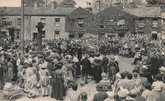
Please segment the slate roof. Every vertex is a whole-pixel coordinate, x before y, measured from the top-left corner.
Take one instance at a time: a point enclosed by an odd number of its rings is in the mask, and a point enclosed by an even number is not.
[[[94,15],[85,9],[80,7],[79,7],[76,9],[68,15],[67,16],[67,17],[72,18],[82,17],[83,18],[87,16],[87,15],[91,16],[89,15],[93,16]]]
[[[159,7],[140,7],[138,8],[130,8],[132,9],[128,8],[124,8],[123,11],[124,11],[131,14],[136,16],[137,17],[161,17],[161,8]]]
[[[98,16],[96,17],[99,18],[105,18],[106,16],[110,16],[114,14],[116,15],[117,14],[120,12],[122,12],[127,15],[134,17],[137,17],[135,15],[128,12],[126,12],[122,9],[115,7],[111,6],[107,8],[105,8],[105,9],[101,11],[94,15]]]
[[[24,13],[25,15],[34,16],[55,16],[53,15],[60,16],[64,16],[69,14],[75,10],[77,8],[71,7],[65,7],[67,8],[59,7],[55,8],[57,9],[45,8],[38,8],[34,9],[36,8],[25,7],[24,9]],[[5,11],[5,15],[6,14],[10,16],[20,16],[21,12],[21,8],[19,7],[7,7]],[[0,9],[2,9],[1,7]],[[0,15],[2,15],[1,13]]]

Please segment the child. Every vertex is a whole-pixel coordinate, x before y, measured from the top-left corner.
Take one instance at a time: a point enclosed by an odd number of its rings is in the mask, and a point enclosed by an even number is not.
[[[42,94],[43,97],[47,97],[49,94],[49,90],[48,86],[49,82],[49,73],[46,67],[47,66],[42,66],[39,72],[40,76],[40,83]]]
[[[80,92],[79,99],[78,101],[87,101],[88,97],[87,98],[87,93],[86,92],[82,92],[81,94]]]
[[[79,92],[77,90],[78,86],[77,83],[75,83],[72,85],[72,89],[68,92],[67,96],[68,94],[67,99],[67,100],[72,101],[78,101]]]

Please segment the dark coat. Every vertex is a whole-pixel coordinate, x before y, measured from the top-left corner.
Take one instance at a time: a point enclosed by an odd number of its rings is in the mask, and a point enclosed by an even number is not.
[[[87,58],[83,59],[81,62],[82,68],[82,72],[85,73],[89,73],[91,67],[91,63],[89,59]]]
[[[64,75],[63,77],[64,73],[61,71],[63,70],[57,69],[54,73],[53,75],[52,73],[52,92],[51,97],[56,99],[57,100],[62,100],[65,95],[66,91],[66,90],[64,86]]]
[[[4,68],[0,67],[0,81],[4,80],[3,79],[3,69]]]
[[[165,99],[165,90],[162,90],[160,96],[160,101],[164,101]]]
[[[104,92],[98,92],[100,93],[96,93],[94,96],[93,101],[103,101],[109,96]]]
[[[146,77],[147,78],[149,83],[152,84],[153,82],[152,76],[150,71],[148,70],[143,71],[144,73],[144,77]]]
[[[106,57],[104,57],[101,62],[101,66],[104,71],[101,71],[107,73],[107,68],[109,61],[110,60]]]

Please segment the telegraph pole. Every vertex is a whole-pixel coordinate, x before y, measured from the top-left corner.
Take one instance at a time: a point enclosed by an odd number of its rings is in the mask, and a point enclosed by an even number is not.
[[[20,34],[21,40],[21,55],[23,58],[24,54],[24,0],[21,0],[21,36]]]

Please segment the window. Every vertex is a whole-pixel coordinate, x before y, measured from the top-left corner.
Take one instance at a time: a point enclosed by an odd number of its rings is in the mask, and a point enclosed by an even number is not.
[[[104,25],[102,24],[98,26],[100,27],[98,28],[104,28]]]
[[[117,24],[119,27],[124,27],[125,25],[125,21],[126,20],[122,19],[118,21]]]
[[[78,38],[82,38],[83,37],[83,33],[78,33]]]
[[[6,18],[2,18],[2,23],[5,24],[6,22]]]
[[[17,30],[15,36],[16,34],[15,39],[19,39],[20,37],[20,31]]]
[[[21,24],[21,18],[17,18],[17,25],[20,26]]]
[[[165,24],[165,19],[162,20],[163,24]]]
[[[45,27],[46,24],[46,18],[40,18],[40,22],[42,22]]]
[[[158,27],[158,20],[157,19],[153,19],[153,27]]]
[[[44,30],[42,33],[42,38],[45,38],[46,37],[45,32]]]
[[[116,20],[115,22],[112,18],[111,20],[108,20],[106,21],[106,25],[112,27],[112,26],[116,26],[117,22],[116,24]]]
[[[144,19],[139,19],[139,21],[138,26],[141,27],[145,27]]]
[[[55,18],[55,24],[53,25],[57,26],[60,26],[60,18]]]
[[[83,24],[84,23],[84,19],[82,18],[78,18],[78,22],[79,24]]]
[[[82,18],[78,18],[78,27],[84,27],[84,19]]]
[[[54,39],[59,39],[60,37],[60,31],[54,31]]]

